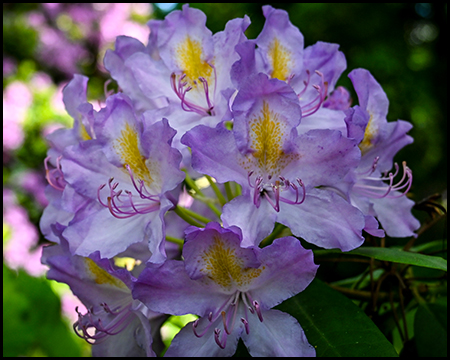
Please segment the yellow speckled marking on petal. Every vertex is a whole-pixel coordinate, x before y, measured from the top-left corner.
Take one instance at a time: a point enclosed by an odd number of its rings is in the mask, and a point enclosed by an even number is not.
[[[83,125],[85,124],[80,123],[80,130],[79,128],[81,138],[85,141],[86,140],[90,140],[92,139],[88,132],[87,131],[85,126]]]
[[[176,56],[180,67],[186,75],[188,79],[185,79],[188,81],[189,85],[195,87],[194,81],[198,84],[199,77],[203,77],[211,84],[212,67],[208,63],[202,59],[203,56],[201,43],[195,40],[193,40],[188,36],[184,41],[179,44],[176,50]]]
[[[128,290],[128,287],[122,281],[108,273],[108,272],[101,268],[91,259],[86,257],[87,258],[83,258],[86,266],[86,269],[93,280],[98,284],[105,284],[113,286],[121,289]]]
[[[276,37],[269,46],[268,53],[269,57],[272,63],[272,68],[273,70],[271,76],[272,78],[276,78],[283,81],[287,80],[291,74],[292,63],[293,61],[291,52],[284,46],[280,42]]]
[[[244,261],[236,255],[235,249],[231,248],[222,240],[218,237],[215,237],[212,245],[201,255],[204,262],[204,266],[200,271],[211,278],[216,283],[226,290],[232,290],[233,286],[244,286],[250,283],[251,280],[259,276],[264,268],[244,268]]]
[[[114,148],[121,158],[123,162],[125,171],[126,171],[125,164],[129,164],[134,176],[138,179],[144,180],[147,184],[151,184],[153,181],[146,163],[146,158],[141,155],[139,148],[139,141],[136,129],[127,123],[126,123],[124,128],[121,132],[121,136],[114,142]]]
[[[280,171],[285,167],[295,154],[285,154],[283,150],[283,145],[287,135],[287,127],[285,123],[281,121],[278,115],[269,109],[269,105],[264,100],[261,115],[251,119],[249,124],[250,146],[253,152],[248,159],[248,164],[242,164],[250,168],[256,166],[263,174],[267,174],[272,176],[279,175]]]
[[[365,130],[364,137],[363,139],[358,146],[360,148],[361,152],[363,155],[369,151],[373,146],[373,142],[374,138],[378,135],[378,128],[374,125],[372,120],[373,116],[371,115],[370,114],[370,118]]]

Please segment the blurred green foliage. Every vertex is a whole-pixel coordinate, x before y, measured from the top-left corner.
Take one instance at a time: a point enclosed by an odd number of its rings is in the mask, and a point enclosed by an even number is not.
[[[53,292],[49,285],[47,280],[33,277],[21,269],[17,273],[3,265],[3,356],[9,357],[24,356],[81,356],[81,349],[77,343],[76,335],[70,329],[61,317],[60,300]]]

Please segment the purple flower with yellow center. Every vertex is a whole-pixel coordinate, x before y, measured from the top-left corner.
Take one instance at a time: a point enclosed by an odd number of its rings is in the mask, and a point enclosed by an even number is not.
[[[193,169],[212,176],[220,183],[235,181],[243,187],[243,194],[224,205],[222,219],[225,226],[235,225],[243,229],[245,246],[256,245],[247,241],[260,241],[271,232],[276,221],[290,227],[293,234],[322,247],[349,250],[358,247],[363,241],[361,231],[364,226],[364,218],[361,212],[334,192],[319,188],[340,183],[351,168],[358,166],[360,153],[353,141],[342,136],[341,132],[333,130],[312,130],[304,134],[297,134],[297,128],[301,119],[301,111],[297,96],[289,85],[279,79],[269,79],[267,75],[260,73],[249,78],[237,94],[232,107],[234,119],[233,130],[228,130],[222,125],[212,128],[200,125],[186,133],[182,139],[183,143],[191,147]]]
[[[106,107],[96,114],[94,126],[96,138],[65,149],[61,163],[65,181],[79,194],[93,201],[77,213],[64,231],[64,236],[68,239],[72,252],[78,255],[87,256],[96,250],[100,251],[102,257],[110,258],[126,250],[129,245],[147,240],[152,255],[151,260],[159,262],[165,260],[163,215],[173,204],[165,197],[166,192],[175,188],[184,179],[184,173],[179,168],[181,154],[170,146],[175,132],[168,124],[166,119],[151,124],[136,115],[130,101],[125,95],[118,94],[107,98]]]
[[[414,140],[407,133],[412,127],[411,123],[401,120],[390,122],[386,120],[389,105],[388,98],[379,84],[366,69],[355,69],[349,75],[358,97],[359,104],[348,110],[346,120],[348,127],[348,136],[355,139],[362,154],[360,165],[347,176],[347,186],[349,186],[345,191],[353,204],[359,208],[364,214],[377,217],[383,228],[389,236],[398,237],[415,236],[414,232],[420,225],[419,221],[410,213],[414,202],[405,196],[411,187],[413,178],[411,169],[403,162],[401,166],[393,162],[393,158],[399,150]],[[390,171],[394,166],[394,172]]]
[[[256,247],[241,248],[242,235],[240,229],[235,226],[224,230],[218,223],[210,223],[203,229],[191,227],[186,230],[186,240],[183,249],[184,261],[169,260],[160,266],[153,264],[148,264],[139,277],[133,289],[133,296],[147,305],[149,309],[159,312],[178,315],[195,314],[201,317],[183,328],[174,338],[166,354],[168,356],[230,356],[234,354],[240,337],[252,356],[315,356],[315,350],[308,342],[300,325],[294,318],[287,314],[271,308],[305,289],[314,278],[318,266],[314,264],[312,251],[304,249],[298,240],[292,237],[278,238],[270,245],[261,249]]]
[[[70,254],[67,241],[60,235],[63,228],[56,226],[53,231],[60,236],[60,244],[44,247],[41,262],[49,266],[47,278],[68,284],[73,292],[85,306],[87,310],[84,314],[77,308],[78,318],[73,327],[77,335],[94,345],[92,351],[94,356],[155,356],[152,346],[153,336],[157,337],[157,331],[161,323],[165,318],[163,314],[158,314],[151,311],[141,302],[132,298],[131,291],[135,279],[131,273],[125,269],[116,267],[110,259],[101,259],[97,251],[89,257],[84,257]]]
[[[262,72],[269,76],[286,82],[293,88],[299,100],[302,112],[302,122],[298,129],[299,132],[306,132],[311,129],[335,129],[345,132],[344,113],[335,109],[327,108],[323,106],[328,94],[332,92],[338,79],[347,66],[344,54],[338,50],[339,46],[335,44],[320,42],[305,48],[303,36],[297,27],[292,24],[286,11],[266,5],[261,8],[266,19],[263,29],[255,40],[249,40],[237,45],[236,50],[242,58],[233,65],[231,76],[237,88],[251,75]]]
[[[246,39],[244,33],[250,22],[247,16],[243,19],[234,19],[228,22],[224,31],[213,34],[206,26],[206,17],[204,13],[185,4],[181,10],[170,12],[163,21],[153,20],[149,22],[151,32],[148,47],[144,50],[131,39],[120,38],[120,47],[116,46],[116,50],[107,53],[105,59],[106,67],[119,84],[141,108],[167,116],[171,125],[178,133],[174,140],[174,146],[180,150],[185,149],[179,142],[179,138],[190,128],[200,123],[215,126],[227,114],[229,98],[234,90],[230,77],[231,65],[240,58],[234,50],[235,45]],[[143,106],[143,96],[148,99],[147,107]],[[138,85],[138,91],[134,85]]]

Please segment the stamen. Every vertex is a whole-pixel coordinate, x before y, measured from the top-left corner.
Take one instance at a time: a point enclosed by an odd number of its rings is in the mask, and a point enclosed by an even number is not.
[[[181,101],[181,106],[184,111],[191,112],[195,112],[200,115],[205,116],[211,116],[215,115],[214,109],[214,105],[212,101],[209,93],[210,89],[208,82],[204,77],[200,76],[198,79],[202,84],[205,97],[206,107],[196,104],[186,99],[186,94],[194,88],[191,86],[187,86],[189,82],[184,81],[187,76],[185,73],[179,76],[177,81],[177,76],[174,72],[171,75],[171,84],[172,88],[178,97]],[[214,66],[210,64],[207,65],[211,66],[214,72],[214,83],[213,98],[215,98],[216,88],[216,78],[217,80],[216,70]],[[196,80],[192,78],[194,85],[198,84]]]
[[[192,325],[195,336],[200,337],[204,336],[215,321],[221,316],[223,320],[224,325],[224,329],[227,321],[224,318],[226,311],[223,310],[227,308],[227,307],[231,305],[236,304],[236,299],[239,295],[239,292],[232,294],[219,308],[215,314],[215,316],[212,311],[208,314],[207,318],[209,322],[205,328],[199,333],[197,332],[197,328],[199,324],[200,319],[196,319],[193,323]]]
[[[296,74],[293,74],[289,75],[289,76],[286,81],[289,86],[290,84],[290,83],[294,77],[295,75]]]
[[[218,324],[217,322],[220,318],[223,325],[223,331],[217,327],[214,328],[214,338],[218,346],[224,349],[226,345],[227,335],[230,335],[233,331],[238,311],[240,298],[242,298],[244,306],[243,310],[245,314],[244,317],[240,317],[240,321],[241,321],[247,334],[250,332],[247,309],[249,310],[251,314],[256,314],[261,322],[263,321],[261,306],[257,300],[253,300],[250,294],[247,292],[236,291],[223,303],[215,313],[211,312],[207,315],[208,322],[205,328],[201,331],[199,331],[200,318],[195,320],[192,324],[192,328],[195,336],[200,338],[207,334],[213,324]]]
[[[57,190],[63,191],[65,187],[66,183],[64,179],[64,176],[61,169],[60,162],[62,155],[61,155],[57,157],[56,162],[56,169],[54,169],[50,170],[48,166],[48,161],[50,160],[50,156],[47,156],[44,160],[44,165],[46,173],[46,178],[49,184],[50,185]]]
[[[315,84],[311,85],[319,94],[311,101],[307,104],[301,104],[302,113],[302,117],[306,117],[311,115],[318,111],[326,98],[328,93],[328,82],[325,81],[323,75],[320,71],[316,70],[315,72],[321,79],[320,85]],[[306,91],[310,81],[310,74],[309,70],[306,70],[307,76],[308,76],[307,81],[304,81],[304,87],[301,92],[297,94],[299,100]]]
[[[236,292],[236,295],[230,305],[230,307],[232,307],[235,309],[231,312],[233,313],[231,321],[231,325],[229,325],[229,320],[231,320],[227,317],[225,317],[226,312],[224,311],[221,312],[224,326],[224,328],[227,334],[231,333],[234,327],[238,307],[239,299],[240,292]]]
[[[108,182],[110,194],[107,198],[107,203],[104,203],[101,198],[100,191],[107,185],[105,184],[100,185],[97,191],[97,197],[101,205],[108,208],[113,216],[120,219],[125,219],[140,214],[146,214],[158,210],[160,205],[158,197],[156,195],[152,195],[145,186],[144,181],[138,179],[139,185],[137,185],[130,167],[127,163],[125,166],[129,173],[133,185],[142,200],[147,200],[143,203],[135,203],[133,194],[129,191],[125,190],[126,199],[124,201],[121,197],[123,194],[123,190],[115,191],[119,184],[118,182],[113,184],[114,178],[110,178]]]
[[[206,97],[206,99],[208,107],[208,111],[207,111],[209,115],[212,115],[212,111],[214,106],[212,104],[209,97],[209,90],[208,83],[206,79],[202,77],[199,77],[199,79],[202,83],[203,84]]]
[[[254,187],[250,180],[251,176],[254,172],[255,171],[249,171],[248,174],[248,183],[251,188],[255,188]]]
[[[249,324],[247,320],[243,318],[241,318],[241,321],[244,325],[247,336],[249,333]]]
[[[259,303],[257,300],[254,300],[252,303],[253,306],[257,314],[260,321],[261,322],[263,322],[263,319]]]
[[[275,211],[280,212],[280,201],[293,205],[298,205],[304,202],[306,194],[306,189],[301,179],[297,178],[297,183],[302,189],[302,194],[301,199],[299,193],[299,187],[285,178],[281,176],[274,183],[263,185],[263,176],[257,176],[252,185],[251,177],[255,171],[250,171],[248,174],[248,180],[249,186],[253,189],[253,202],[258,209],[261,202],[261,197],[264,196],[274,209]],[[295,191],[295,200],[292,200],[285,197],[281,196],[282,191],[288,191],[286,190]],[[272,176],[268,176],[268,180],[272,180]],[[272,197],[269,190],[271,189],[273,193]],[[270,185],[270,189],[267,188]]]
[[[264,192],[265,197],[275,210],[277,212],[279,212],[280,208],[279,206],[280,196],[280,191],[279,182],[278,180],[274,183],[276,184],[272,184],[272,189],[274,193],[275,197],[275,204],[269,196],[267,192]]]
[[[378,162],[380,158],[379,156],[376,156],[373,161],[372,165],[369,170],[361,173],[356,174],[361,176],[365,175],[369,176],[370,175],[376,170],[378,163]]]
[[[305,81],[303,81],[304,85],[304,86],[303,90],[299,93],[297,95],[299,99],[300,99],[300,98],[305,92],[308,86],[310,79],[310,72],[307,68],[306,72],[307,76],[307,80]]]
[[[78,320],[73,324],[73,328],[76,334],[91,344],[98,344],[109,335],[116,335],[125,329],[133,319],[133,312],[130,311],[131,307],[131,303],[124,306],[119,306],[113,310],[105,303],[99,305],[103,308],[95,315],[93,306],[88,310],[86,314],[81,314],[78,310],[78,306],[75,309],[78,315]],[[108,323],[104,325],[101,316],[103,317],[108,316],[113,316],[112,320]]]
[[[242,297],[243,301],[247,309],[253,314],[255,313],[254,309],[249,304],[247,300],[247,296],[250,297],[250,294],[246,293],[245,295],[243,292]]]
[[[399,174],[399,167],[397,163],[394,164],[395,172],[379,178],[367,176],[359,178],[360,181],[355,184],[353,188],[360,194],[366,196],[374,198],[382,198],[386,197],[391,198],[397,198],[405,195],[411,189],[413,177],[411,169],[406,166],[406,162],[402,161],[403,173],[403,177],[394,185],[394,178]],[[362,182],[365,181],[373,181],[382,182],[382,186],[368,185]],[[390,194],[394,191],[401,192],[398,194]],[[390,182],[387,184],[383,182],[385,180]],[[373,170],[376,165],[374,160]],[[378,162],[377,157],[376,160]]]
[[[280,201],[282,201],[289,204],[294,205],[302,204],[304,202],[306,195],[306,189],[304,184],[301,179],[298,178],[296,179],[298,183],[302,188],[302,198],[303,199],[299,200],[299,190],[297,186],[293,183],[292,183],[287,180],[285,180],[286,187],[289,189],[293,189],[295,192],[296,196],[296,200],[294,201],[287,199],[283,197],[280,197]]]
[[[215,328],[214,331],[214,338],[216,342],[221,349],[225,349],[226,345],[226,341],[227,337],[226,333],[224,333],[223,339],[221,342],[219,338],[221,333],[221,330],[217,328]]]
[[[146,188],[143,180],[139,179],[138,178],[139,185],[140,183],[139,189],[137,186],[131,168],[128,164],[124,164],[129,173],[133,185],[142,199],[146,199],[154,201],[158,201],[158,197],[154,195],[151,195],[147,188]],[[145,192],[147,194],[144,194],[144,190]]]
[[[258,176],[255,180],[254,192],[253,197],[253,201],[256,207],[259,208],[261,202],[260,195],[263,190],[264,190],[261,184],[263,180],[261,176]]]
[[[192,325],[193,331],[195,336],[199,338],[203,336],[204,336],[207,331],[209,327],[209,325],[202,333],[198,334],[197,332],[197,328],[200,318],[199,318],[195,320]]]

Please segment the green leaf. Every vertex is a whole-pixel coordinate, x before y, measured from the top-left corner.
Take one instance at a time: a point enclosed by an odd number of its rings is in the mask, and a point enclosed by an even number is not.
[[[61,318],[61,306],[59,298],[52,291],[46,279],[32,277],[22,270],[16,272],[3,265],[3,356],[10,357],[35,355],[56,357],[65,356],[81,356],[81,350],[72,333]]]
[[[304,330],[309,343],[315,347],[317,356],[355,356],[359,357],[366,356],[398,356],[393,346],[370,319],[350,300],[316,278],[305,291],[285,301],[276,307],[280,310],[289,313],[297,319]]]
[[[446,305],[434,303],[425,303],[420,305],[416,313],[414,324],[414,334],[418,355],[421,357],[447,357],[447,309]]]
[[[313,252],[317,256],[324,255],[333,253],[353,255],[359,255],[373,258],[378,260],[387,261],[412,265],[442,270],[447,271],[447,261],[440,257],[404,251],[400,249],[391,248],[369,247],[360,247],[360,248],[344,253],[337,249],[327,250],[317,250]]]

